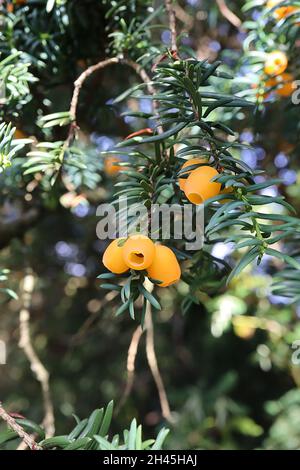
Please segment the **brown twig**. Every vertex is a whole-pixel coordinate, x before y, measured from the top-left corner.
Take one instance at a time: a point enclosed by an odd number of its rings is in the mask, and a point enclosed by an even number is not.
[[[19,451],[27,450],[28,449],[28,445],[24,440],[22,441],[21,441],[16,450]],[[36,436],[37,438],[37,433],[36,435],[35,433],[30,435],[31,439],[35,440]]]
[[[241,27],[242,22],[238,16],[230,10],[225,1],[226,0],[216,0],[216,2],[222,15],[234,26],[238,29]]]
[[[2,205],[0,217],[0,249],[5,248],[10,242],[13,238],[22,237],[26,231],[30,229],[36,225],[42,219],[46,212],[37,207],[21,208],[8,202]],[[11,217],[11,213],[15,213],[15,217]]]
[[[129,396],[131,392],[133,385],[135,373],[135,362],[137,354],[138,348],[143,332],[141,326],[138,326],[134,332],[132,337],[128,351],[127,358],[127,378],[126,385],[125,389],[115,413],[118,413],[125,403]]]
[[[70,342],[72,347],[73,346],[79,343],[84,337],[99,315],[99,312],[93,312],[84,322],[79,329],[72,337]]]
[[[174,9],[172,0],[165,0],[165,4],[167,12],[168,12],[169,20],[169,26],[171,34],[171,52],[175,55],[177,55],[178,50],[177,46],[177,42],[176,21],[176,17]]]
[[[67,138],[65,142],[66,147],[70,144],[78,127],[76,119],[78,103],[81,88],[84,82],[90,75],[96,71],[114,63],[124,63],[132,67],[146,85],[149,94],[154,95],[155,91],[151,79],[146,72],[140,65],[129,59],[121,59],[114,57],[100,62],[90,67],[83,72],[74,83],[74,89],[69,112],[72,121]],[[154,334],[151,307],[148,302],[146,316],[146,351],[148,362],[158,390],[163,415],[167,420],[172,421],[172,418],[167,396],[161,375],[158,366],[154,346]],[[135,361],[140,340],[143,332],[140,326],[134,332],[129,348],[127,360],[127,382],[125,390],[118,409],[120,409],[128,397],[131,391],[133,383],[135,370]],[[171,42],[171,51],[177,56],[176,31],[176,17],[170,0],[166,0],[166,7],[170,18]],[[158,110],[158,103],[154,100],[153,109]],[[164,131],[160,125],[158,129],[159,134]]]
[[[195,18],[186,12],[184,8],[182,8],[178,3],[173,5],[173,8],[175,12],[176,18],[182,22],[188,31],[192,29],[195,21]]]
[[[7,414],[0,401],[0,418],[2,418],[7,424],[22,440],[31,450],[42,450],[42,446],[41,448],[35,441],[16,421],[8,412]]]
[[[67,136],[62,147],[61,154],[61,158],[59,171],[57,172],[56,181],[59,181],[63,176],[63,165],[65,157],[66,152],[76,135],[76,130],[80,129],[77,123],[77,110],[80,91],[86,79],[97,70],[104,68],[109,65],[120,62],[117,57],[113,57],[101,61],[89,67],[81,73],[74,83],[74,88],[69,110],[69,113],[71,122]]]
[[[159,369],[155,350],[154,341],[154,328],[152,316],[152,309],[151,305],[148,301],[147,304],[146,313],[145,317],[146,339],[146,354],[148,363],[157,388],[162,412],[163,417],[170,422],[174,421],[172,416],[168,399],[166,391],[162,377]],[[145,280],[145,287],[150,293],[153,289],[153,284],[149,280]]]
[[[148,92],[151,95],[155,95],[155,90],[152,84],[152,80],[151,79],[145,70],[140,65],[133,61],[129,59],[125,59],[124,58],[123,63],[125,63],[129,66],[134,69],[136,73],[140,76],[141,80],[146,84]],[[157,107],[157,101],[154,101],[153,106],[155,110]]]
[[[53,436],[55,431],[54,420],[54,413],[49,384],[49,374],[37,355],[32,345],[30,334],[30,314],[29,310],[30,306],[35,282],[35,278],[30,270],[28,270],[24,277],[22,295],[23,306],[22,306],[19,317],[20,331],[19,347],[23,350],[30,363],[31,369],[35,375],[37,380],[40,382],[42,390],[44,410],[44,414],[43,425],[45,429],[45,433],[47,437]]]

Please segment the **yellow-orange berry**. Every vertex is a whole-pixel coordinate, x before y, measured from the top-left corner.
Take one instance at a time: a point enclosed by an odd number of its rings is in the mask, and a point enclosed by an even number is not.
[[[257,318],[246,316],[248,317],[246,317],[242,315],[237,315],[232,318],[232,323],[235,334],[240,337],[244,339],[248,339],[252,337],[255,333],[255,331],[259,326],[259,321]]]
[[[119,242],[126,239],[116,239],[111,242],[104,252],[102,261],[104,265],[107,269],[113,273],[117,274],[121,274],[125,272],[130,268],[125,264],[122,253],[123,253],[123,246],[119,246]]]
[[[284,97],[288,97],[292,95],[295,89],[294,84],[294,78],[292,74],[288,73],[284,73],[274,77],[273,77],[267,80],[265,84],[266,88],[274,88],[274,93],[275,93],[279,96]],[[266,96],[270,95],[267,92]]]
[[[141,235],[133,235],[128,238],[125,243],[123,247],[123,259],[126,265],[130,268],[136,270],[143,270],[148,268],[152,264],[155,254],[155,246],[152,240],[145,236]]]
[[[195,158],[185,162],[181,168],[181,170],[182,170],[193,165],[206,163],[208,161],[205,159],[199,158]],[[186,181],[187,178],[179,178],[178,180],[179,186],[182,191],[184,191],[184,189]],[[195,170],[190,170],[185,173],[188,175]],[[196,167],[195,169],[197,169]]]
[[[25,133],[21,130],[20,129],[16,129],[14,134],[14,138],[17,139],[25,139],[27,137]]]
[[[273,13],[275,18],[279,20],[285,18],[290,14],[300,9],[298,8],[300,7],[292,6],[287,6],[285,7],[280,7],[276,9],[275,9]],[[281,0],[268,0],[267,4],[267,8],[271,9],[283,1]]]
[[[286,69],[288,65],[288,60],[286,54],[281,51],[274,51],[270,53],[269,53],[266,58],[264,70],[267,75],[272,75],[274,76],[282,74]]]
[[[187,178],[184,191],[187,198],[191,203],[196,204],[200,204],[204,202],[208,199],[217,195],[218,195],[221,189],[221,184],[217,182],[211,180],[215,177],[219,175],[218,171],[214,168],[209,166],[202,166],[192,172],[188,178]]]
[[[104,163],[104,167],[105,173],[109,176],[113,176],[120,172],[121,168],[117,163],[121,162],[121,160],[119,157],[115,156],[108,156],[107,158],[106,156]]]
[[[166,287],[177,282],[181,276],[181,271],[180,266],[174,253],[171,249],[165,246],[161,245],[156,245],[155,257],[151,265],[147,270],[148,276],[154,280],[162,281],[158,286],[161,287]]]

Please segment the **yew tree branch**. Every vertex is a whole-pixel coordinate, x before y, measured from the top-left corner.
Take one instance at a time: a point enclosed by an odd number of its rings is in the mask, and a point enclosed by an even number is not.
[[[242,22],[238,16],[230,10],[228,6],[227,5],[225,0],[216,0],[216,2],[222,15],[234,26],[238,29],[241,27]]]
[[[76,122],[76,115],[79,96],[82,86],[87,78],[95,72],[109,65],[119,63],[119,59],[116,57],[112,57],[114,58],[109,58],[99,62],[89,67],[85,70],[82,73],[76,80],[74,83],[74,89],[70,107],[70,114],[72,119]]]
[[[54,420],[54,413],[49,384],[49,374],[37,355],[32,345],[30,333],[30,314],[29,310],[31,303],[32,295],[35,283],[35,279],[31,271],[28,271],[24,277],[22,295],[23,304],[19,316],[20,333],[19,346],[24,352],[30,364],[32,370],[41,385],[44,409],[44,414],[43,425],[45,429],[46,436],[49,437],[53,436],[55,431]]]
[[[154,341],[154,329],[152,315],[152,309],[151,304],[147,302],[146,312],[145,316],[146,338],[146,354],[148,363],[154,380],[157,388],[158,393],[163,417],[169,422],[173,422],[173,418],[171,412],[168,398],[162,377],[159,369],[155,350]],[[145,288],[150,292],[153,290],[154,286],[148,279],[145,282]]]
[[[140,65],[129,59],[122,59],[118,57],[112,57],[101,61],[89,67],[78,77],[74,83],[74,89],[70,105],[69,111],[71,122],[68,135],[64,145],[65,149],[69,146],[73,139],[75,135],[76,129],[78,129],[77,116],[77,111],[79,98],[82,87],[87,78],[95,72],[106,67],[110,65],[119,63],[126,64],[132,68],[140,77],[142,81],[146,84],[148,92],[151,96],[155,94],[155,90],[152,84],[152,80],[144,69]],[[154,99],[153,106],[154,110],[158,110],[158,103]],[[157,132],[161,133],[162,131],[161,127],[159,127]]]
[[[0,418],[1,418],[5,421],[9,428],[13,430],[31,450],[42,450],[42,446],[41,448],[35,441],[16,421],[8,412],[7,414],[0,401]]]
[[[134,332],[128,349],[127,360],[127,377],[126,386],[116,411],[118,413],[125,403],[129,396],[131,392],[133,386],[135,374],[135,363],[138,350],[139,343],[143,333],[141,326],[139,325]]]
[[[154,331],[152,315],[152,311],[150,303],[148,301],[146,316],[145,315],[146,335],[146,353],[149,366],[157,388],[163,417],[169,422],[173,422],[173,420],[167,395],[163,380],[159,369],[155,350],[154,343]]]

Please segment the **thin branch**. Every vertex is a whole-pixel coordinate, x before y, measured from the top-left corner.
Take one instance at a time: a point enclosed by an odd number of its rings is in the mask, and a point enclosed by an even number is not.
[[[242,22],[238,16],[230,10],[225,1],[226,0],[216,0],[216,2],[222,15],[234,26],[238,29],[241,27]]]
[[[129,66],[134,69],[136,73],[140,76],[141,80],[146,84],[148,92],[151,96],[154,96],[156,92],[151,79],[145,70],[140,65],[133,61],[129,59],[126,59],[122,61],[125,63]],[[153,100],[153,110],[158,113],[159,105],[158,101],[157,100]],[[156,131],[160,134],[164,132],[162,126],[158,126]]]
[[[151,304],[147,301],[147,306],[145,318],[146,336],[146,354],[149,366],[157,388],[163,417],[169,422],[173,422],[174,420],[172,416],[168,399],[166,391],[162,377],[159,369],[155,350],[154,341],[154,329],[152,315],[152,311]],[[153,285],[150,281],[146,281],[147,286],[149,291],[153,291]]]
[[[146,84],[148,92],[152,96],[156,94],[155,89],[152,84],[152,80],[151,79],[145,70],[140,65],[133,61],[129,59],[124,59],[122,62],[128,65],[135,70],[135,71],[140,77],[142,81]],[[154,101],[153,105],[154,109],[157,109],[157,101]]]
[[[186,12],[184,8],[183,8],[177,3],[173,5],[173,8],[175,12],[176,18],[180,20],[185,26],[188,31],[192,29],[195,21],[195,18]]]
[[[174,9],[172,0],[165,0],[165,4],[167,12],[168,12],[169,20],[169,26],[171,34],[171,52],[177,55],[178,50],[177,46],[177,42],[176,21],[176,17]]]
[[[27,450],[28,448],[28,447],[27,443],[23,440],[24,441],[21,441],[16,450],[19,451]],[[34,441],[37,436],[37,434],[35,433],[31,434],[30,435],[30,436]]]
[[[128,351],[127,358],[127,377],[126,386],[124,392],[122,396],[119,404],[116,410],[117,414],[124,405],[130,394],[133,386],[135,374],[135,362],[137,354],[138,348],[143,332],[141,326],[138,326],[134,332],[132,337]]]
[[[7,413],[0,402],[0,418],[1,418],[7,423],[8,427],[12,429],[24,442],[31,450],[42,450],[42,449],[26,431],[18,424],[14,418]]]
[[[74,83],[74,89],[72,97],[69,111],[72,122],[70,127],[68,136],[66,142],[66,146],[68,146],[73,138],[76,130],[78,126],[76,121],[77,111],[79,96],[81,89],[86,79],[96,71],[104,68],[109,65],[118,63],[120,58],[114,57],[113,58],[109,58],[99,62],[89,67],[78,77]]]
[[[54,414],[49,385],[49,374],[37,355],[32,345],[30,334],[30,314],[29,310],[31,302],[35,281],[34,277],[30,269],[25,275],[23,283],[22,299],[23,305],[19,315],[20,333],[19,347],[23,350],[30,363],[31,369],[35,375],[37,380],[40,382],[42,391],[44,410],[44,414],[43,425],[45,429],[46,436],[49,437],[53,436],[55,431],[54,422]]]

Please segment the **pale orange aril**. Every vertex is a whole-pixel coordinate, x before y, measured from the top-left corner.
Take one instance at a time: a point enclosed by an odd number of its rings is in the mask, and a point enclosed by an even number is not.
[[[162,287],[167,287],[179,281],[181,275],[181,271],[180,266],[176,257],[173,251],[169,248],[163,245],[158,245],[157,243],[154,259],[151,265],[147,269],[147,274],[151,279],[162,282],[157,286]]]

